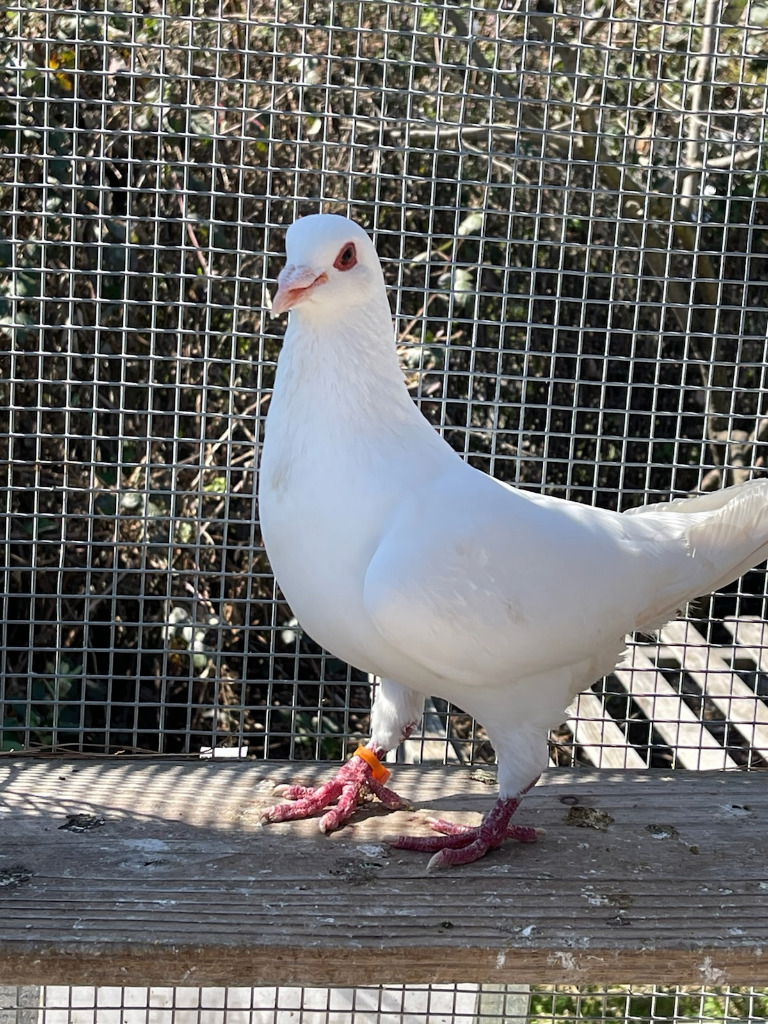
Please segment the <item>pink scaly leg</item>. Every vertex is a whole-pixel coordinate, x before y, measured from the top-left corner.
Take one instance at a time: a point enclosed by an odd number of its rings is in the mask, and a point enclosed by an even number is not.
[[[334,778],[317,788],[298,786],[278,787],[277,791],[291,802],[279,804],[265,810],[260,817],[263,822],[278,822],[308,818],[336,802],[320,819],[319,828],[325,833],[335,830],[351,817],[369,792],[377,797],[390,809],[398,809],[409,806],[398,794],[374,778],[372,766],[360,757],[355,756],[339,768]],[[371,747],[373,752],[379,761],[387,752],[381,748]]]
[[[499,798],[480,826],[468,826],[452,823],[442,819],[433,819],[430,823],[432,828],[443,835],[430,837],[399,836],[390,843],[395,848],[434,853],[427,866],[428,871],[472,862],[481,858],[490,850],[500,846],[503,841],[510,838],[527,843],[537,841],[537,832],[534,828],[509,824],[511,818],[519,806],[522,796],[535,784],[536,779],[515,798]]]

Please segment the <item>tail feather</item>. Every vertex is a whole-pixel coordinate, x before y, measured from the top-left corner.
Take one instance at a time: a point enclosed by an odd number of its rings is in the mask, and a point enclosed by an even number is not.
[[[759,479],[734,488],[734,495],[714,512],[708,514],[693,525],[688,535],[693,557],[700,551],[721,570],[706,592],[713,591],[729,584],[768,557],[768,479]]]
[[[628,516],[664,513],[671,512],[688,514],[692,513],[717,511],[730,504],[748,499],[759,494],[762,501],[768,503],[768,477],[761,477],[741,484],[694,496],[674,499],[670,501],[646,504],[625,510],[623,515]]]
[[[665,526],[682,541],[687,554],[685,571],[677,581],[672,581],[658,593],[652,607],[645,610],[639,628],[652,628],[670,619],[689,601],[724,587],[768,557],[768,478],[762,478],[713,493],[632,509],[626,514],[658,519],[659,532],[664,532]]]

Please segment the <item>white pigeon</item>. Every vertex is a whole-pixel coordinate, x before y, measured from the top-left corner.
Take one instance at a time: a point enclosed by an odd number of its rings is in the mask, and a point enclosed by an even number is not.
[[[267,419],[258,490],[263,538],[277,581],[301,625],[319,644],[359,669],[381,677],[372,712],[371,737],[325,786],[284,788],[289,801],[264,812],[265,821],[296,819],[324,811],[319,828],[328,832],[343,823],[370,792],[394,808],[402,802],[385,784],[388,773],[380,761],[416,727],[426,695],[437,695],[458,705],[485,725],[498,757],[499,798],[480,826],[472,827],[436,820],[433,838],[397,838],[397,847],[432,851],[431,868],[474,861],[509,837],[534,841],[535,830],[509,824],[522,796],[547,765],[547,729],[559,723],[573,697],[615,666],[630,631],[650,630],[673,618],[687,601],[725,585],[768,556],[768,478],[697,497],[642,507],[623,514],[517,489],[468,466],[432,428],[409,397],[397,356],[382,269],[372,242],[361,227],[340,215],[312,215],[296,221],[287,232],[287,263],[280,274],[272,313],[291,312]]]

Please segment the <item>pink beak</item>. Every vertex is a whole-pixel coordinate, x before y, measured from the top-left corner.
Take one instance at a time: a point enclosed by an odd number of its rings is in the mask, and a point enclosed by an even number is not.
[[[276,316],[290,310],[307,298],[315,288],[327,282],[328,278],[325,273],[318,274],[314,269],[304,266],[287,264],[278,276],[278,288],[272,300],[272,315]]]

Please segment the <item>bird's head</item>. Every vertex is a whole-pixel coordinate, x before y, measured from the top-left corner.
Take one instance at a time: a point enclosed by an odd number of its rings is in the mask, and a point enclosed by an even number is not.
[[[278,278],[278,287],[272,301],[272,314],[278,315],[301,305],[303,313],[321,316],[329,311],[337,315],[341,310],[367,303],[384,286],[380,263],[372,242],[362,227],[345,217],[332,214],[317,214],[301,218],[291,225],[286,236],[286,264]]]

